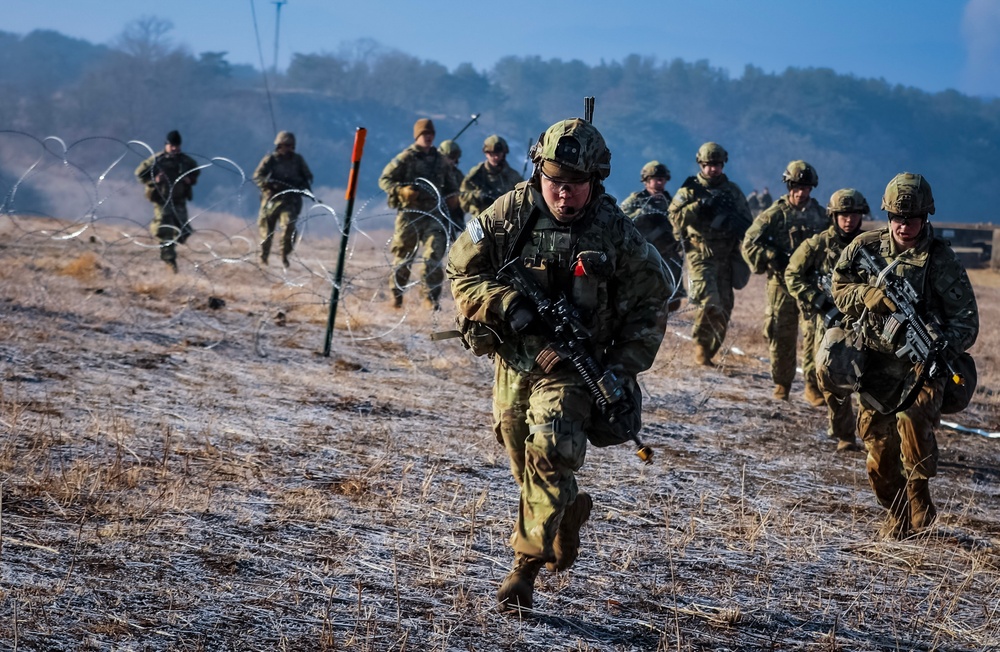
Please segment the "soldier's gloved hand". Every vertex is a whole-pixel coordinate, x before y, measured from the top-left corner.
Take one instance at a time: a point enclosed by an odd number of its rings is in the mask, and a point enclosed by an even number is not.
[[[831,303],[825,294],[819,291],[813,298],[811,302],[812,308],[817,312],[822,313],[832,307]]]
[[[527,300],[519,295],[511,304],[506,311],[507,319],[510,328],[516,333],[523,333],[532,325],[536,318],[535,312],[530,306]]]
[[[862,294],[862,299],[864,304],[868,310],[874,313],[886,314],[895,312],[899,309],[894,302],[887,297],[882,289],[877,287],[867,287]]]

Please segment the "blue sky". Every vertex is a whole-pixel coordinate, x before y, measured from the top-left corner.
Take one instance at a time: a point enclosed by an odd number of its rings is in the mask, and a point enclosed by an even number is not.
[[[633,53],[661,59],[706,60],[738,77],[748,63],[774,73],[789,67],[829,67],[838,72],[877,78],[934,92],[950,88],[974,95],[1000,97],[1000,0],[810,0],[754,2],[747,0],[575,1],[504,0],[497,2],[410,0],[344,2],[333,0],[288,0],[281,10],[279,67],[286,66],[292,53],[336,52],[342,43],[364,38],[452,67],[466,61],[483,70],[505,55],[538,55],[544,58],[579,59],[590,64],[620,59]],[[0,30],[23,34],[42,27],[97,43],[111,43],[129,21],[151,15],[173,22],[172,40],[194,52],[227,51],[229,62],[260,65],[251,6],[255,8],[265,65],[273,63],[276,4],[270,0],[173,0],[161,3],[119,0],[0,0]]]

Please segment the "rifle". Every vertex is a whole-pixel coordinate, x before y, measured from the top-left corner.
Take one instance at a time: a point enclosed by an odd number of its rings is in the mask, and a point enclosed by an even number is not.
[[[771,267],[777,272],[782,272],[787,267],[789,260],[789,256],[778,246],[776,241],[773,237],[769,235],[767,229],[762,229],[755,238],[749,242],[755,246],[762,246],[766,243],[772,245],[771,249],[775,252],[776,257],[771,262]],[[766,271],[766,268],[759,268],[760,272]]]
[[[644,444],[635,433],[620,419],[633,409],[626,397],[623,382],[613,371],[604,368],[593,356],[587,348],[590,332],[584,325],[576,308],[562,292],[556,301],[550,299],[544,289],[526,268],[521,259],[516,258],[501,268],[498,276],[512,285],[519,293],[530,301],[546,330],[551,344],[567,357],[580,375],[598,406],[601,413],[615,429],[633,441],[637,447],[636,454],[644,463],[651,463],[654,451]],[[542,262],[530,259],[537,266]]]
[[[821,292],[816,298],[813,306],[822,317],[824,325],[828,329],[842,324],[844,315],[834,304],[832,290],[832,273],[818,274],[816,283]]]
[[[740,219],[740,212],[732,196],[720,188],[710,189],[706,188],[707,196],[699,199],[699,203],[708,210],[713,218],[710,227],[717,230],[733,230],[743,235],[751,223]]]
[[[894,353],[899,359],[906,358],[915,365],[921,365],[920,372],[913,386],[897,407],[890,413],[895,413],[910,407],[927,379],[936,379],[948,375],[954,384],[965,386],[965,378],[954,366],[948,352],[949,343],[945,338],[937,319],[926,321],[918,313],[916,307],[920,298],[913,286],[905,279],[891,273],[900,262],[898,258],[888,265],[881,256],[873,253],[863,246],[858,248],[860,268],[868,274],[872,285],[881,288],[888,299],[898,308],[888,316],[879,338],[886,344],[894,348],[902,335],[903,343]],[[875,403],[884,415],[884,407]],[[863,392],[866,398],[872,398]]]
[[[586,96],[584,99],[584,120],[590,123],[593,123],[594,110],[595,106],[595,96]]]
[[[478,119],[481,115],[481,112],[476,114],[472,114],[470,119],[468,123],[451,139],[456,142],[457,140],[472,124],[476,124]]]

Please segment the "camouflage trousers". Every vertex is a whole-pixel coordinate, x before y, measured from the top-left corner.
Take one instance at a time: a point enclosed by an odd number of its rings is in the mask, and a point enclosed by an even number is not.
[[[712,356],[720,349],[725,339],[735,300],[733,285],[732,258],[740,256],[738,240],[734,238],[718,239],[705,239],[693,233],[687,240],[686,257],[688,264],[689,302],[698,307],[692,330],[692,339]]]
[[[389,283],[393,295],[400,296],[405,292],[410,278],[411,266],[416,259],[419,247],[423,263],[423,279],[427,298],[435,302],[439,299],[444,278],[443,262],[447,241],[445,221],[436,215],[418,212],[400,211],[396,217],[394,234],[391,242],[390,249],[393,255],[393,270]]]
[[[853,390],[838,386],[831,382],[825,382],[825,370],[820,362],[824,359],[821,351],[824,335],[843,341],[847,335],[841,327],[833,327],[828,334],[821,315],[817,315],[812,321],[814,330],[816,334],[815,341],[814,358],[817,363],[816,372],[818,383],[827,407],[828,422],[827,433],[829,437],[842,441],[854,443],[856,438],[855,433],[856,424],[853,407]]]
[[[271,250],[275,232],[279,224],[282,228],[281,245],[281,252],[283,260],[289,256],[293,250],[297,233],[297,219],[301,209],[301,199],[297,201],[262,201],[258,217],[258,226],[261,250],[261,259],[266,262]]]
[[[863,401],[858,416],[858,429],[867,451],[866,467],[870,484],[880,505],[888,509],[906,498],[906,483],[908,478],[927,479],[936,476],[939,453],[933,429],[939,424],[945,379],[938,379],[926,383],[911,407],[896,414],[884,415],[866,406]]]
[[[803,317],[795,300],[776,277],[769,277],[767,285],[767,300],[763,334],[769,345],[771,372],[772,379],[775,384],[790,387],[794,379],[796,370],[796,353],[799,328],[803,338],[802,353],[802,367],[806,383],[816,386],[815,350],[824,331],[816,329],[813,320]]]
[[[593,398],[575,370],[565,363],[549,374],[525,374],[512,368],[497,357],[493,403],[494,430],[498,440],[505,446],[510,459],[511,471],[520,488],[518,515],[511,541],[514,551],[549,561],[554,558],[552,548],[556,533],[567,506],[575,501],[578,491],[575,474],[584,463],[588,441],[586,433],[590,426]]]
[[[158,239],[161,259],[167,262],[175,262],[177,257],[176,250],[176,244],[183,244],[193,232],[189,220],[186,204],[184,200],[172,200],[162,204],[154,203],[154,216],[149,227],[150,233]]]

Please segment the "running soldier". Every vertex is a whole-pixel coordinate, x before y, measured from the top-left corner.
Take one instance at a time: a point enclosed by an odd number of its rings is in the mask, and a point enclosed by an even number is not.
[[[822,208],[810,194],[818,184],[818,176],[814,168],[803,160],[789,162],[783,176],[788,192],[757,217],[744,236],[742,248],[745,259],[755,273],[765,273],[768,277],[764,327],[764,336],[769,345],[772,379],[774,383],[774,398],[787,401],[796,370],[796,350],[800,327],[803,335],[802,366],[805,378],[805,400],[814,406],[824,405],[824,399],[816,381],[815,358],[816,332],[812,322],[801,315],[795,300],[786,288],[784,273],[791,255],[806,239],[824,230],[829,221]]]

